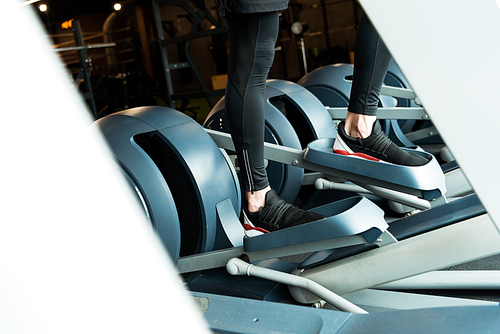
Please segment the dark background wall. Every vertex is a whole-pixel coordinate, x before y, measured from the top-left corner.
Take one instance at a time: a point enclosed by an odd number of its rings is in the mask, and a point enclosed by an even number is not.
[[[90,75],[96,113],[100,116],[135,106],[157,104],[168,105],[168,94],[155,19],[154,5],[150,0],[129,0],[121,2],[122,8],[119,12],[112,9],[115,1],[101,0],[48,0],[30,5],[38,12],[56,48],[75,47],[74,28],[63,29],[62,24],[71,20],[79,21],[85,45],[96,45],[108,42],[116,43],[114,47],[89,49],[85,51],[86,67]],[[326,64],[349,62],[355,39],[356,29],[362,10],[356,0],[290,0],[288,9],[281,13],[280,31],[275,60],[269,77],[297,82],[305,73],[300,45],[301,37],[305,46],[307,68],[308,72]],[[208,89],[213,89],[212,78],[226,73],[227,63],[227,40],[224,34],[192,39],[191,51],[194,63]],[[159,8],[165,40],[188,35],[192,32],[193,20],[189,13],[172,0],[171,5],[161,4]],[[173,91],[177,93],[197,92],[202,88],[190,68],[170,71]],[[178,0],[194,10],[206,9],[206,13],[214,18],[219,26],[224,27],[225,23],[217,14],[215,0]],[[83,68],[76,51],[57,52],[67,66],[70,75],[76,79]],[[166,46],[168,62],[175,63],[186,61],[185,41]],[[174,101],[177,109],[191,110],[195,114],[201,109],[211,109],[201,98]],[[304,34],[294,35],[291,31],[291,25],[295,22],[301,22],[304,28]],[[215,27],[214,23],[204,19],[195,31],[206,31]],[[38,6],[45,2],[49,9],[43,13],[38,11]],[[201,122],[203,115],[195,117]],[[83,89],[81,82],[74,82]],[[215,101],[222,95],[216,95]]]

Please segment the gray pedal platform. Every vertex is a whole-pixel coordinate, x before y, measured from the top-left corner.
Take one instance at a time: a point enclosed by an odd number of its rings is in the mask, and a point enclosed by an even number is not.
[[[251,252],[265,250],[279,247],[296,246],[305,243],[322,241],[339,238],[362,237],[362,243],[374,243],[388,227],[384,219],[384,212],[372,202],[365,198],[360,196],[356,196],[336,202],[327,204],[310,211],[324,214],[327,218],[316,221],[257,236],[244,238],[244,251]],[[360,242],[353,241],[354,245]]]
[[[180,273],[185,273],[221,267],[225,266],[230,259],[244,255],[250,262],[314,252],[327,249],[336,249],[349,246],[370,244],[381,246],[398,241],[388,231],[388,226],[384,219],[384,212],[375,204],[363,196],[356,196],[313,209],[314,211],[325,215],[327,218],[305,224],[252,237],[244,236],[243,241],[243,246],[228,248],[210,252],[181,257],[177,264],[177,268]]]
[[[449,203],[445,205],[439,206],[423,212],[400,219],[391,223],[388,231],[399,241],[448,226],[487,213],[476,194],[472,194]],[[336,261],[367,251],[374,249],[374,245],[358,245],[340,249],[320,251],[312,255],[299,266],[300,269],[309,269],[317,266]]]
[[[378,186],[414,195],[427,200],[432,200],[444,195],[446,193],[445,178],[442,169],[434,156],[428,153],[421,151],[402,148],[430,159],[428,163],[422,166],[405,166],[382,162],[372,161],[360,158],[349,156],[345,156],[333,153],[332,149],[335,138],[321,138],[310,143],[304,153],[304,160],[313,163],[351,174],[352,176],[351,182],[357,180],[360,182]]]

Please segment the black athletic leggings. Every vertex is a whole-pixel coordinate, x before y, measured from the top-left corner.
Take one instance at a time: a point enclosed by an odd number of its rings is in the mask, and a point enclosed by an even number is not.
[[[274,50],[279,28],[279,12],[268,12],[266,13],[244,14],[229,13],[225,18],[229,33],[230,53],[228,76],[225,99],[226,116],[235,147],[242,176],[241,180],[244,190],[249,191],[261,190],[269,184],[264,164],[263,150],[264,146],[265,110],[265,84],[269,71],[274,59]],[[376,115],[379,98],[379,92],[391,60],[391,55],[380,37],[367,17],[363,14],[358,30],[355,48],[355,63],[354,76],[349,107],[349,111],[360,114],[371,115]]]
[[[355,113],[367,115],[376,115],[379,99],[379,93],[389,66],[392,57],[379,35],[366,15],[363,15],[358,28],[355,46],[354,75],[353,82],[348,110]]]
[[[228,77],[225,99],[226,116],[231,135],[235,146],[241,173],[241,180],[244,190],[249,191],[261,190],[269,185],[265,168],[263,151],[264,147],[265,113],[265,89],[268,72],[273,63],[279,24],[279,12],[267,12],[265,13],[239,14],[229,13],[225,18],[228,29],[230,50]]]

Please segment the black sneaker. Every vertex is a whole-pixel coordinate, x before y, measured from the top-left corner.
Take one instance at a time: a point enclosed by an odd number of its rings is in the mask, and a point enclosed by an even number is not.
[[[281,229],[299,225],[325,218],[323,215],[316,213],[303,210],[288,203],[283,200],[276,194],[275,190],[272,189],[266,193],[265,206],[260,208],[258,212],[253,213],[248,211],[247,207],[244,206],[245,224],[251,225],[244,228],[246,229],[254,229],[263,232],[274,231]]]
[[[335,142],[334,141],[333,152],[338,154],[355,156],[370,160],[387,162],[400,165],[411,166],[418,166],[425,165],[429,160],[426,158],[414,153],[402,150],[387,137],[382,131],[380,123],[376,121],[373,128],[372,133],[369,137],[363,139],[359,138],[350,137],[346,134],[343,121],[338,126],[338,130]]]

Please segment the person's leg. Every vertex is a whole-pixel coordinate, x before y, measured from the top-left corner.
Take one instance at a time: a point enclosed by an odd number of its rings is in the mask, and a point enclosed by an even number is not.
[[[299,209],[284,201],[270,188],[264,163],[265,99],[265,90],[268,73],[274,59],[274,50],[279,28],[279,12],[270,12],[268,13],[244,14],[238,15],[231,13],[225,17],[228,28],[230,48],[228,79],[226,90],[226,116],[238,159],[241,175],[241,181],[244,188],[247,202],[244,206],[244,213],[249,222],[256,226],[270,231],[293,226],[320,219],[324,216]]]
[[[241,179],[246,195],[250,211],[255,212],[265,204],[265,195],[270,189],[264,163],[263,149],[264,145],[265,111],[264,107],[265,97],[265,86],[269,70],[273,62],[274,56],[274,49],[278,33],[279,21],[279,14],[275,12],[267,13],[247,14],[243,15],[229,14],[226,18],[229,35],[230,52],[228,74],[228,82],[226,90],[226,105],[228,125],[235,145],[241,172]]]
[[[378,33],[366,15],[362,15],[356,39],[353,81],[346,121],[339,124],[338,132],[334,147],[334,152],[347,155],[356,155],[363,158],[373,160],[380,160],[396,164],[414,166],[424,165],[429,161],[422,156],[402,150],[387,137],[382,131],[376,116],[379,102],[379,93],[392,58],[391,54],[381,39]]]
[[[355,47],[355,61],[352,86],[347,118],[345,124],[346,133],[350,136],[364,138],[368,137],[376,120],[376,115],[379,102],[379,93],[392,58],[390,53],[370,21],[366,15],[363,15],[360,21],[356,38]]]

